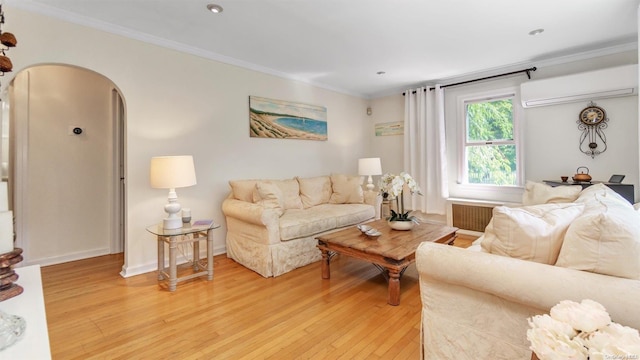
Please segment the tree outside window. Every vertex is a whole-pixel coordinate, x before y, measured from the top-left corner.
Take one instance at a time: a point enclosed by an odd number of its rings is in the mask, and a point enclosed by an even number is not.
[[[518,184],[517,171],[517,146],[514,134],[514,114],[513,95],[507,98],[486,100],[471,102],[465,102],[466,124],[465,158],[466,178],[469,184],[483,184],[509,186]]]

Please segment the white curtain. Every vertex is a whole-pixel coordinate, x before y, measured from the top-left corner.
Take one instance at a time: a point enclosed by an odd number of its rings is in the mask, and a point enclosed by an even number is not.
[[[433,91],[426,88],[410,89],[405,92],[404,143],[404,171],[410,174],[415,179],[422,190],[423,195],[412,195],[410,201],[411,209],[434,214],[446,214],[446,200],[449,195],[448,191],[444,110],[444,90],[437,84]]]

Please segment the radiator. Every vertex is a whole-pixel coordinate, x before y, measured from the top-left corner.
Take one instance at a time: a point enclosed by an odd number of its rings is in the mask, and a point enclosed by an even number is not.
[[[485,229],[492,217],[492,211],[495,206],[503,205],[504,203],[488,201],[457,199],[449,199],[449,205],[447,211],[447,221],[448,225],[456,227],[464,232],[475,233],[483,233]]]
[[[484,232],[485,228],[491,219],[493,207],[477,206],[472,205],[452,204],[452,225],[461,229],[480,232]]]

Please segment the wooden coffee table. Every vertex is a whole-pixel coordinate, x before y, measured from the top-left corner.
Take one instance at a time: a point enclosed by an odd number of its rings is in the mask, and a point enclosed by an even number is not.
[[[318,243],[317,247],[321,250],[322,254],[321,270],[323,279],[330,279],[330,262],[332,257],[339,253],[355,258],[370,262],[380,270],[388,282],[388,304],[396,306],[400,301],[400,278],[408,266],[415,261],[415,253],[420,243],[427,241],[451,245],[456,237],[457,228],[437,224],[427,223],[417,225],[410,231],[400,231],[391,229],[385,220],[378,220],[366,224],[380,231],[382,235],[375,238],[366,236],[355,226],[339,231],[323,235],[317,237]]]

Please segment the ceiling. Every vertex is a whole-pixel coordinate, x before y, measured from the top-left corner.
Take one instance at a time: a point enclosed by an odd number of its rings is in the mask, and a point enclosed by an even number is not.
[[[637,48],[637,17],[639,0],[338,0],[15,0],[4,0],[7,5],[55,17],[232,64],[292,79],[296,79],[337,91],[367,98],[372,98],[424,84],[443,83],[480,73],[496,73],[512,67],[533,65],[537,62],[580,55],[584,57],[606,52],[610,53]],[[217,3],[225,9],[221,14],[214,14],[205,9],[208,3]],[[546,31],[532,37],[529,32],[540,27]]]

